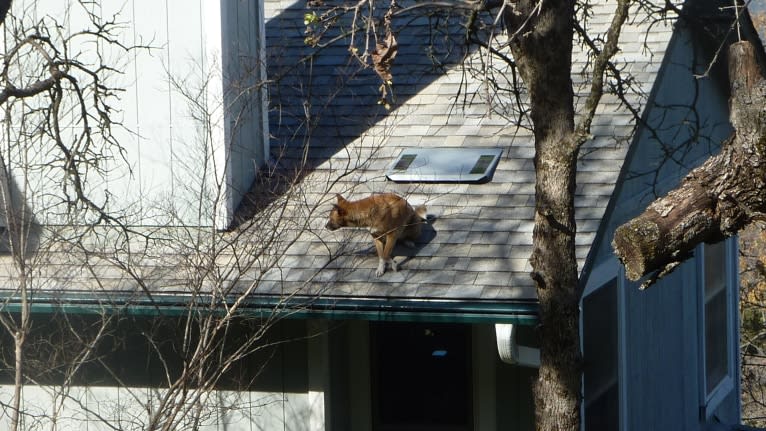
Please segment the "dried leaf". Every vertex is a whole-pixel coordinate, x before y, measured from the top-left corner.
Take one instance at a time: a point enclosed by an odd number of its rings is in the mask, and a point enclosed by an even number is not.
[[[391,67],[398,51],[398,44],[392,32],[388,32],[384,41],[376,44],[376,48],[371,55],[373,66],[376,73],[380,76],[384,83],[388,83],[392,81]]]

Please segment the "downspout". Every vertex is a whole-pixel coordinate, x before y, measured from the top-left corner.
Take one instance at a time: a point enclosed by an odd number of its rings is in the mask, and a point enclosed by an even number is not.
[[[501,323],[503,324],[495,324],[495,327],[498,353],[500,358],[504,363],[528,367],[539,368],[540,364],[540,349],[524,346],[517,345],[517,324]]]

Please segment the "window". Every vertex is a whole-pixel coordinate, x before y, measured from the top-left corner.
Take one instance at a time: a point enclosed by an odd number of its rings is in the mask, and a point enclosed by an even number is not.
[[[720,382],[726,377],[728,369],[727,358],[728,343],[727,316],[728,312],[726,289],[726,264],[724,243],[720,242],[714,245],[705,245],[704,258],[704,270],[705,274],[704,289],[705,362],[706,392],[711,393]]]
[[[372,325],[372,370],[374,430],[379,431],[451,430],[456,431],[468,431],[472,429],[471,356],[470,326],[452,324],[404,323],[378,323]]]
[[[619,430],[618,346],[617,279],[613,279],[582,299],[582,323],[584,366],[584,428],[588,430]]]
[[[736,361],[734,321],[736,317],[735,306],[735,266],[732,257],[735,251],[729,250],[732,239],[701,246],[703,289],[701,311],[701,349],[702,366],[701,387],[702,397],[701,401],[708,416],[729,393],[735,389],[734,372]]]

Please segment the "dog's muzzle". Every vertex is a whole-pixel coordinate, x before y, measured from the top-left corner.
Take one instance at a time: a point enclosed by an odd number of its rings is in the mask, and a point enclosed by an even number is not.
[[[340,228],[340,226],[336,224],[331,221],[327,221],[329,222],[325,225],[325,228],[331,231],[332,231],[336,230]]]

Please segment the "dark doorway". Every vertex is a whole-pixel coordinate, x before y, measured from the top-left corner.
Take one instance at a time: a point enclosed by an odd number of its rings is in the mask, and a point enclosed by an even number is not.
[[[471,388],[471,327],[467,325],[416,323],[376,323],[371,325],[373,425],[375,431],[470,431],[473,426],[471,410],[472,395]]]

